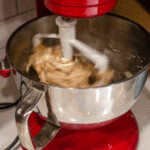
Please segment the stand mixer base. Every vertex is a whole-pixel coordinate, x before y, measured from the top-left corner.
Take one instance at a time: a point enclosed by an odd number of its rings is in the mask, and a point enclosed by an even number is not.
[[[115,121],[106,126],[95,129],[89,130],[75,130],[61,129],[55,137],[43,150],[136,150],[137,145],[138,141],[138,128],[136,120],[132,112],[131,113],[131,110]],[[45,122],[44,120],[40,118],[38,114],[34,113],[31,114],[29,121],[29,125],[31,129],[30,130],[33,137],[38,133],[44,124]],[[25,150],[24,147],[23,150]]]

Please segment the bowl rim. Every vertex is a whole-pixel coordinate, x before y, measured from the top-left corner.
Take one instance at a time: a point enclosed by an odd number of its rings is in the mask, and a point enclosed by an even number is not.
[[[111,86],[120,84],[128,81],[136,77],[145,71],[148,70],[148,67],[150,63],[150,57],[147,64],[138,72],[131,77],[120,81],[103,86],[92,87],[86,88],[79,88],[67,87],[51,85],[46,83],[40,82],[42,81],[37,81],[37,80],[32,78],[27,74],[25,74],[22,72],[14,65],[9,56],[9,51],[11,43],[15,35],[27,25],[31,23],[40,19],[49,17],[54,16],[58,16],[56,15],[45,15],[47,16],[37,17],[28,21],[20,26],[12,33],[8,39],[7,43],[6,44],[6,49],[5,49],[7,60],[8,58],[8,61],[13,68],[19,73],[23,76],[39,84],[46,86],[48,86],[66,89],[71,89],[69,90],[76,89],[84,90],[104,88],[109,87]],[[137,27],[145,33],[149,38],[150,40],[150,33],[140,25],[134,21],[122,16],[116,14],[110,13],[103,15],[106,16],[110,16],[115,17],[128,22],[129,23]],[[85,19],[87,19],[86,17]]]

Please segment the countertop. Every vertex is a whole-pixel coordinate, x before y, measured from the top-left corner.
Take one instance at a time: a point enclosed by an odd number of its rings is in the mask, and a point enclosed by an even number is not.
[[[144,89],[139,99],[135,105],[133,106],[132,111],[134,114],[137,120],[139,128],[140,134],[139,142],[138,145],[137,150],[150,150],[150,76],[147,81]],[[3,150],[13,141],[17,134],[14,117],[15,113],[15,108],[12,108],[12,109],[0,112],[0,150]],[[2,94],[1,93],[0,100],[1,101],[2,101],[6,100],[6,96]],[[11,93],[12,91],[13,83],[13,81],[11,86],[10,84],[8,89],[5,89]],[[19,141],[14,150],[21,150],[20,146],[20,142]],[[13,97],[8,96],[7,99],[11,99]],[[3,88],[3,86],[0,90],[1,92]],[[16,94],[16,98],[17,97],[16,93],[14,96],[14,98]],[[5,80],[2,81],[5,82]]]

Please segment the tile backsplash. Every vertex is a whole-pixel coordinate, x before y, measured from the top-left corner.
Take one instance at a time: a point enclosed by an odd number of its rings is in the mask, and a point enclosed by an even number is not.
[[[35,2],[36,4],[35,0],[15,0],[17,1],[17,5],[19,13],[21,13],[32,9],[35,8]]]
[[[2,50],[3,51],[6,45],[6,43],[11,33],[18,27],[29,20],[36,17],[35,2],[35,0],[0,0],[0,50]]]
[[[18,11],[17,13],[17,9],[16,0],[0,0],[0,20],[7,19],[5,18],[11,17],[15,15],[17,15]]]

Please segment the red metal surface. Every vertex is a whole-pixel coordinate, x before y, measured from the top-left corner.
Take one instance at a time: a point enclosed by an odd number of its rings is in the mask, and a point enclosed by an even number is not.
[[[135,118],[130,110],[129,112],[124,115],[115,121],[103,127],[90,130],[75,130],[61,129],[55,137],[43,150],[136,150],[136,148],[138,140],[138,127]],[[32,134],[32,136],[34,136],[39,132],[43,125],[44,125],[45,121],[39,117],[36,113],[32,113],[29,120],[30,129]]]
[[[5,78],[11,77],[10,76],[11,70],[9,69],[5,69],[7,70],[0,70],[0,75]],[[8,62],[7,61],[7,58],[5,56],[4,61]]]
[[[9,70],[0,70],[0,75],[5,78],[8,78],[10,75],[11,70],[7,69]]]
[[[44,16],[52,13],[45,7],[44,2],[43,0],[36,0],[36,6],[37,16],[39,17]]]
[[[116,0],[44,0],[45,4],[46,7],[51,11],[56,14],[57,14],[61,16],[75,18],[86,18],[99,16],[104,14],[110,11],[111,11],[112,7],[113,9],[116,3]]]
[[[87,6],[98,5],[111,3],[112,0],[47,0],[50,1],[59,5],[72,6],[77,6],[82,7],[83,5],[83,7]]]
[[[6,78],[10,77],[11,73],[11,69],[3,69],[5,70],[0,70],[0,75],[5,78]],[[14,69],[12,69],[14,75],[16,75],[16,70]],[[4,62],[7,62],[7,57],[5,57],[4,60]]]

